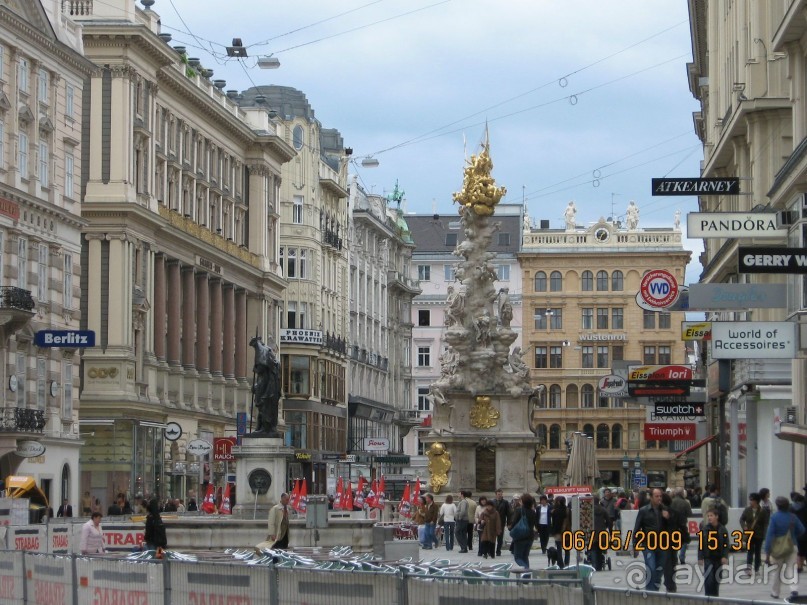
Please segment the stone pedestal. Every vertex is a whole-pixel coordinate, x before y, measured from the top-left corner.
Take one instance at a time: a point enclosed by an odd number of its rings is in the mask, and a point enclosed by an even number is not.
[[[423,438],[428,452],[433,443],[441,443],[450,457],[451,466],[448,472],[448,483],[440,489],[439,494],[455,494],[461,489],[470,489],[475,496],[492,494],[497,488],[504,489],[508,498],[516,493],[537,491],[537,483],[534,477],[534,463],[536,439],[529,427],[529,406],[526,396],[514,397],[508,394],[486,394],[490,399],[490,405],[479,405],[475,397],[466,392],[450,391],[445,394],[450,405],[437,406],[433,409],[432,432]],[[433,491],[433,487],[429,485],[423,489]],[[430,461],[436,458],[432,455]]]
[[[282,438],[257,438],[243,437],[241,446],[234,446],[232,450],[237,462],[236,485],[236,505],[232,514],[245,518],[251,518],[266,519],[269,509],[280,501],[280,496],[286,489],[287,464],[294,454],[294,448],[285,446]],[[250,476],[254,480],[267,476],[271,479],[266,493],[253,493],[250,483]]]

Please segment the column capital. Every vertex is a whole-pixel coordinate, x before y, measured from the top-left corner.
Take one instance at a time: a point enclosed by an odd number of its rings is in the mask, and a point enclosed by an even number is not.
[[[196,272],[196,268],[194,266],[187,264],[182,264],[181,266],[181,270],[184,274],[185,273],[189,272],[194,273]]]
[[[86,233],[84,236],[87,241],[98,240],[105,240],[106,238],[106,234],[102,233]]]
[[[125,241],[129,241],[129,236],[123,232],[118,233],[107,233],[104,238],[109,241],[116,240]]]
[[[254,163],[246,165],[251,177],[252,175],[259,176],[270,176],[273,174],[267,165],[263,164]]]

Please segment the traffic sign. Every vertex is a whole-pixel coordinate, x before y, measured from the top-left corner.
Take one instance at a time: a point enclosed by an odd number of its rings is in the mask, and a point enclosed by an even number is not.
[[[677,280],[669,271],[659,269],[652,270],[645,274],[640,283],[640,293],[643,301],[652,307],[657,308],[664,308],[673,304],[678,297],[679,291]]]
[[[647,475],[640,475],[634,477],[634,487],[640,488],[643,487],[647,487]]]

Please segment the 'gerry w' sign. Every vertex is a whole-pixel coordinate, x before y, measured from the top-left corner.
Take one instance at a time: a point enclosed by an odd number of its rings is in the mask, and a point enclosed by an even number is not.
[[[726,178],[652,178],[652,196],[687,196],[696,195],[700,196],[717,195],[731,195],[740,193],[739,178],[735,177]]]
[[[742,247],[738,247],[738,273],[764,273],[793,274],[807,274],[807,248],[757,247]]]

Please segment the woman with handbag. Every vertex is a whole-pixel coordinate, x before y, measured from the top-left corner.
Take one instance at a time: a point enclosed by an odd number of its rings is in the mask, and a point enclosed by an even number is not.
[[[511,523],[508,528],[512,542],[512,549],[515,563],[525,569],[529,569],[529,555],[534,539],[535,531],[538,526],[538,521],[536,513],[534,509],[535,500],[529,493],[525,493],[520,497],[521,505],[514,509],[513,515],[510,519]]]
[[[559,496],[554,499],[553,509],[551,517],[552,525],[552,532],[554,537],[557,554],[557,566],[562,569],[569,564],[569,551],[564,551],[562,547],[563,542],[562,538],[564,531],[568,531],[570,523],[567,523],[567,510],[565,497]]]
[[[487,498],[484,496],[480,496],[474,515],[474,529],[477,534],[478,551],[477,556],[482,556],[483,554],[481,539],[482,533],[484,526],[484,521],[482,517],[487,502]]]
[[[792,570],[790,578],[784,578],[786,584],[796,586],[798,579],[795,569],[796,550],[795,544],[799,537],[805,533],[805,527],[793,513],[789,512],[790,503],[786,497],[780,496],[775,499],[776,512],[771,516],[763,548],[767,565],[772,563],[777,566],[774,571],[771,592],[771,597],[778,599],[783,576],[788,568]]]

